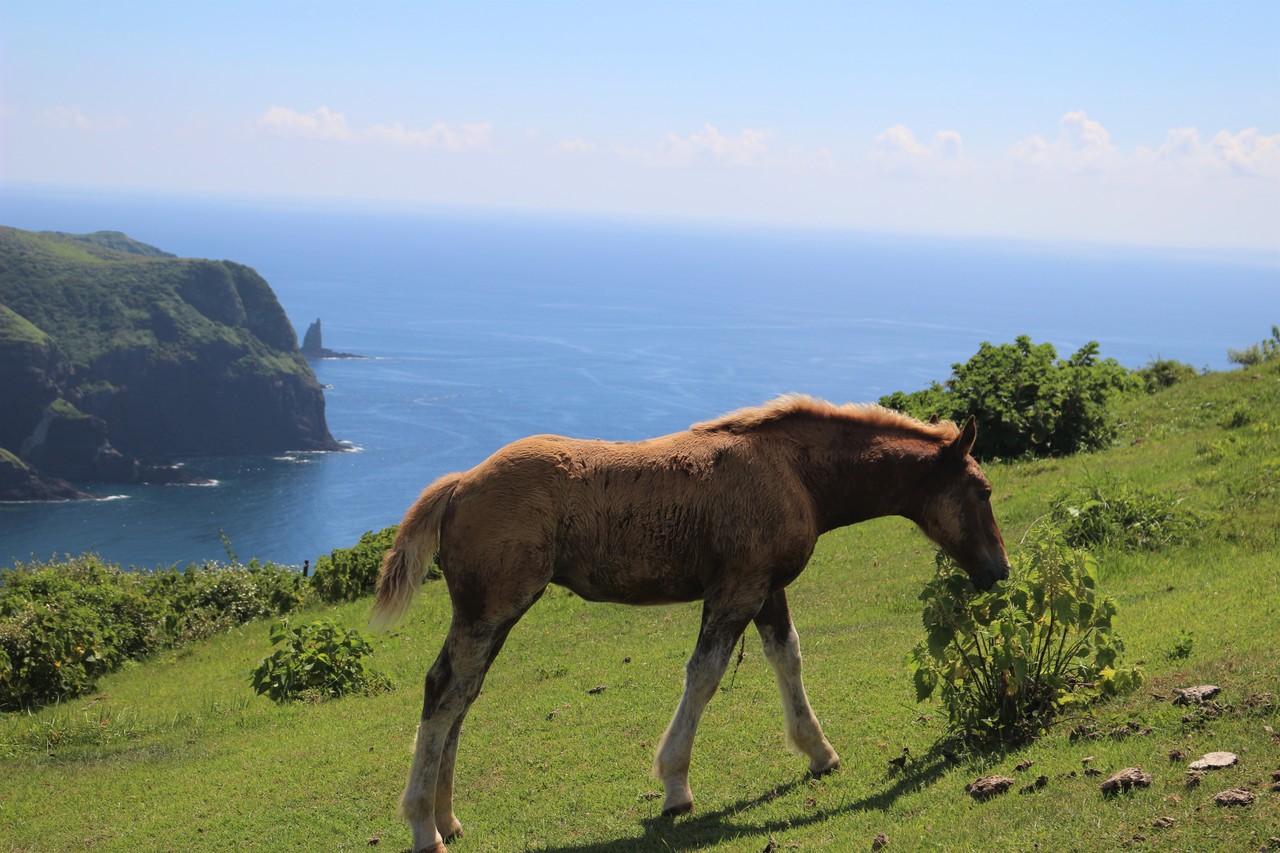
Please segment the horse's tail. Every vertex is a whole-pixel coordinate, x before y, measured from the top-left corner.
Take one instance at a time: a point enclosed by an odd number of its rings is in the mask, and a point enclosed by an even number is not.
[[[376,584],[376,596],[369,622],[370,629],[379,630],[390,628],[404,615],[420,586],[426,563],[431,560],[437,547],[441,522],[447,505],[463,475],[455,473],[440,477],[426,489],[405,515],[391,548],[385,556]]]

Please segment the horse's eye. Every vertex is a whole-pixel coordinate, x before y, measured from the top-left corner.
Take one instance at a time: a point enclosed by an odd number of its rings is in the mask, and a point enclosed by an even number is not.
[[[985,501],[989,501],[993,491],[989,488],[984,488],[979,492],[979,496],[981,500]]]

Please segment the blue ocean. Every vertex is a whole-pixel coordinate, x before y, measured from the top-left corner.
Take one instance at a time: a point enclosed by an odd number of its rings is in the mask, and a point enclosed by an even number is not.
[[[298,565],[398,520],[420,490],[439,474],[471,467],[510,440],[537,432],[625,440],[670,433],[706,418],[788,392],[804,392],[837,402],[862,401],[944,379],[984,341],[1002,343],[1024,333],[1067,356],[1092,339],[1104,354],[1134,368],[1161,356],[1212,369],[1228,369],[1227,350],[1265,338],[1280,317],[1280,259],[1273,254],[1187,252],[647,222],[499,212],[379,211],[327,202],[301,203],[123,195],[7,188],[0,198],[0,224],[35,230],[116,230],[179,255],[234,260],[254,267],[268,279],[300,335],[312,320],[322,319],[325,346],[369,358],[312,362],[325,391],[329,427],[350,452],[183,460],[189,469],[218,483],[208,487],[89,485],[110,501],[0,506],[0,566],[92,550],[124,565],[144,568],[226,558],[225,538],[236,555]]]

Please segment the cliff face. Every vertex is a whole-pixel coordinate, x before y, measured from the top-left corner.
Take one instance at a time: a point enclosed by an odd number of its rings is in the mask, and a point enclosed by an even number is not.
[[[116,233],[77,236],[0,228],[0,446],[41,471],[75,480],[147,478],[148,470],[129,456],[261,453],[288,450],[332,450],[338,447],[326,428],[322,390],[298,349],[295,333],[269,285],[253,269],[227,261],[178,259]],[[168,482],[173,475],[151,473]]]

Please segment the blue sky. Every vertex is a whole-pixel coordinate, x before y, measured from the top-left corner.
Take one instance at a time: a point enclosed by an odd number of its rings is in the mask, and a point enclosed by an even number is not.
[[[21,3],[5,0],[0,9],[0,183],[310,198],[320,203],[486,207],[918,233],[1280,250],[1280,2],[761,3],[745,2],[218,2]]]

